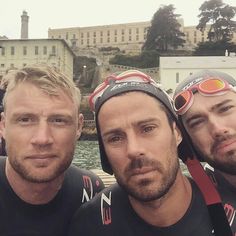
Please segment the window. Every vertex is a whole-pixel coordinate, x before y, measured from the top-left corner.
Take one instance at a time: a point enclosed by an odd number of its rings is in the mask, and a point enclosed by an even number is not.
[[[103,36],[103,31],[100,31],[100,36]]]
[[[131,34],[132,33],[132,29],[129,29],[129,34]]]
[[[108,36],[107,40],[108,44],[110,42],[110,38]]]
[[[5,66],[5,64],[1,64],[1,68],[4,68]]]
[[[47,55],[47,46],[44,46],[43,49],[43,54],[46,55]]]
[[[89,39],[87,39],[87,45],[91,44],[90,43]]]
[[[90,33],[88,31],[87,33],[87,37],[89,38],[90,37]]]
[[[103,43],[103,38],[100,38],[100,43]]]
[[[83,45],[83,38],[81,41],[81,45]]]
[[[37,46],[35,46],[35,55],[38,55],[39,53],[39,47]]]
[[[5,54],[5,48],[3,46],[1,49],[1,55],[4,56]]]
[[[84,36],[83,32],[82,34],[81,32],[81,38],[85,37]]]
[[[130,35],[129,37],[129,41],[132,41],[132,37]]]
[[[76,41],[74,41],[73,40],[72,45],[73,48],[76,47]]]
[[[122,35],[124,35],[125,30],[123,28],[122,31]]]
[[[96,38],[94,38],[93,41],[94,44],[96,44]]]
[[[14,68],[14,64],[12,64],[14,63],[10,64],[10,68]]]
[[[136,34],[139,34],[139,28],[136,28]]]
[[[178,85],[179,81],[179,72],[177,72],[176,75],[176,82]]]
[[[114,41],[117,42],[117,37],[116,38],[115,36]]]
[[[96,37],[96,32],[95,33],[94,31],[93,36]]]
[[[110,31],[108,29],[107,34],[107,36],[110,36]]]
[[[195,39],[194,37],[194,43],[198,42],[197,41],[196,37]]]
[[[66,36],[66,40],[68,40],[69,36],[67,31]]]
[[[197,36],[197,32],[195,30],[194,32],[194,36],[196,37]]]
[[[15,47],[13,45],[11,48],[11,55],[14,55],[15,53]]]
[[[115,30],[114,34],[117,35],[117,30]]]
[[[139,39],[139,35],[136,35],[136,41],[140,40]]]
[[[23,67],[24,67],[28,64],[25,63],[23,63]]]
[[[52,46],[52,55],[56,55],[56,46]]]
[[[76,39],[76,35],[74,33],[73,35],[73,39]]]
[[[124,36],[122,36],[122,42],[124,42]]]
[[[25,45],[23,48],[23,55],[27,55],[27,47]]]
[[[202,37],[202,42],[204,42],[204,37]]]

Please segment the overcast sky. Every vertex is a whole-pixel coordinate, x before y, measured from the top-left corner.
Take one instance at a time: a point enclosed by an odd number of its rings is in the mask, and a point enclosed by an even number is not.
[[[0,36],[6,35],[9,39],[16,39],[20,38],[21,16],[23,10],[27,11],[29,16],[29,38],[47,38],[48,34],[48,28],[55,28],[78,27],[114,24],[147,21],[151,20],[154,14],[163,3],[165,5],[172,4],[176,7],[175,14],[181,14],[184,21],[184,25],[187,26],[197,25],[199,18],[196,16],[200,13],[199,8],[204,1],[205,0],[193,0],[189,1],[183,0],[104,0],[23,0],[0,0]],[[236,0],[223,0],[223,2],[232,6],[236,6]]]

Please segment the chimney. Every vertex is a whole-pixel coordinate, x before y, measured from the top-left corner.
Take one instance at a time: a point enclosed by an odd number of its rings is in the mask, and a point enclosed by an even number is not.
[[[21,39],[28,39],[28,24],[29,16],[28,16],[26,11],[23,11],[22,15],[21,16]]]

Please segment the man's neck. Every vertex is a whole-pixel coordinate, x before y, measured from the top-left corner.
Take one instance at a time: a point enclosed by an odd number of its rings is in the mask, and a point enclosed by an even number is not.
[[[60,189],[63,181],[64,179],[64,175],[62,175],[57,178],[56,179],[49,182],[43,183],[36,183],[28,181],[20,176],[10,165],[10,164],[7,159],[6,163],[6,167],[5,170],[7,179],[11,187],[17,196],[27,203],[35,205],[45,204],[51,201],[56,195]]]
[[[166,227],[174,224],[180,219],[181,219],[187,210],[190,204],[192,196],[192,190],[191,185],[188,179],[179,172],[177,175],[176,181],[167,194],[160,199],[147,203],[138,201],[130,196],[129,198],[132,206],[136,213],[143,219],[150,224],[160,227]]]
[[[227,174],[227,173],[217,170],[217,172],[221,174],[232,186],[236,187],[236,175]]]

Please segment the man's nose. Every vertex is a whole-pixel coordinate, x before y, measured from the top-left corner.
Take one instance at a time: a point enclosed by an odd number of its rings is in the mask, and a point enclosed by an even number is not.
[[[129,134],[131,135],[127,135],[127,154],[129,158],[138,157],[144,155],[145,151],[144,150],[144,146],[143,142],[142,142],[140,137],[139,137],[135,134]]]
[[[213,138],[216,139],[220,137],[222,137],[222,135],[226,135],[229,131],[229,130],[226,124],[226,121],[222,118],[212,117],[214,118],[211,118],[209,122],[210,122],[210,126],[209,129],[211,130],[209,130]]]
[[[53,142],[53,138],[52,131],[49,125],[46,121],[43,121],[39,122],[34,131],[34,133],[31,140],[31,143],[37,145],[47,145],[52,143]]]

